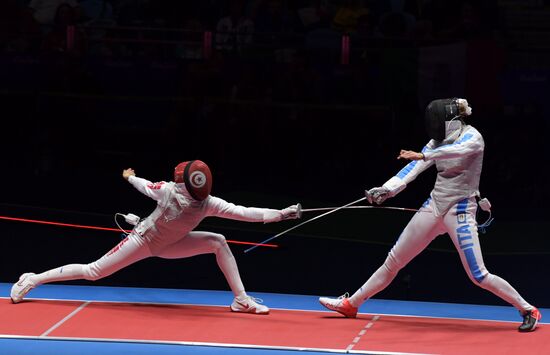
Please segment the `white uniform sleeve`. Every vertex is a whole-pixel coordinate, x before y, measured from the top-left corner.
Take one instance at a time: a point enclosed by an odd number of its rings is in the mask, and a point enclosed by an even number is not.
[[[400,192],[404,190],[408,184],[414,180],[418,175],[434,164],[434,161],[415,160],[409,163],[403,168],[394,176],[382,185],[387,189],[388,189],[391,197],[395,196]],[[429,150],[429,147],[432,142],[430,141],[423,149],[422,151],[425,155],[425,151]]]
[[[454,143],[440,146],[434,149],[428,149],[424,152],[425,160],[430,161],[449,159],[471,155],[484,149],[484,142],[482,136],[476,131],[469,131]]]
[[[246,207],[230,203],[218,197],[210,196],[208,201],[209,205],[207,215],[212,216],[250,222],[266,222],[278,217],[282,216],[281,212],[278,210],[264,208]]]
[[[145,195],[159,202],[164,195],[166,188],[166,182],[159,182],[153,183],[145,179],[134,176],[129,176],[128,180],[136,189]]]

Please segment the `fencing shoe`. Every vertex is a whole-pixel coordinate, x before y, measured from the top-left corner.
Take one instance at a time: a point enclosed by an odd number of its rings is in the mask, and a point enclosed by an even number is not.
[[[17,283],[12,286],[10,296],[13,303],[19,303],[26,295],[29,291],[35,287],[35,283],[30,280],[30,276],[36,275],[33,273],[23,273],[20,277]]]
[[[250,313],[257,314],[269,314],[270,309],[266,306],[259,304],[263,302],[261,299],[252,297],[248,295],[242,298],[235,297],[230,307],[231,311],[236,312]]]
[[[358,308],[351,305],[349,301],[349,296],[347,293],[337,298],[333,298],[323,297],[319,298],[319,302],[325,307],[329,309],[340,313],[346,317],[351,318],[355,318],[358,312]]]
[[[523,323],[519,326],[518,330],[521,332],[529,332],[534,331],[536,327],[538,322],[542,317],[541,313],[539,312],[537,308],[533,308],[532,310],[527,311],[522,314],[523,319]]]

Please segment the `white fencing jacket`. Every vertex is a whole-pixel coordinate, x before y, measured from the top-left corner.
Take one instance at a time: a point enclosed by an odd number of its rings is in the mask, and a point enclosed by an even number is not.
[[[134,232],[138,234],[157,247],[171,244],[185,236],[191,231],[206,217],[212,216],[230,219],[252,222],[262,222],[266,223],[280,220],[282,215],[281,211],[272,209],[240,206],[210,195],[204,201],[195,201],[189,194],[183,183],[179,184],[172,182],[161,182],[153,183],[145,179],[134,176],[130,176],[128,180],[135,188],[147,196],[157,201],[157,207],[148,217],[143,220],[134,228]]]
[[[423,148],[424,160],[413,161],[409,163],[382,186],[390,190],[390,195],[394,196],[401,191],[421,173],[435,163],[438,172],[435,185],[430,195],[435,205],[435,214],[439,216],[444,214],[457,202],[465,198],[479,195],[479,182],[482,168],[484,148],[484,141],[482,135],[473,127],[469,125],[461,125],[459,130],[451,134],[442,143],[432,140]]]

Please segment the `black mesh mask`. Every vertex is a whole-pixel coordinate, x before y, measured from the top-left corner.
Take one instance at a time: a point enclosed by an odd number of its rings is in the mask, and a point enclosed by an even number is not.
[[[425,111],[425,122],[427,133],[430,138],[440,142],[445,139],[445,122],[453,119],[459,116],[459,109],[457,99],[453,98],[451,99],[443,99],[433,100],[427,107]]]

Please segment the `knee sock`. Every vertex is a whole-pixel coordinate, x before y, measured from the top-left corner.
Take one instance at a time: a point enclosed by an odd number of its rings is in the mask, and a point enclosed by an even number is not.
[[[397,274],[397,272],[391,272],[385,264],[384,264],[367,280],[363,286],[352,295],[349,299],[350,304],[355,307],[358,307],[368,299],[385,288],[390,284]]]
[[[534,307],[525,301],[515,289],[506,281],[500,277],[489,273],[486,276],[478,286],[491,292],[512,305],[516,308],[523,313],[525,311],[533,309]]]
[[[70,264],[64,266],[58,267],[33,276],[32,275],[31,281],[38,285],[52,282],[72,280],[81,279],[85,279],[84,264]]]

